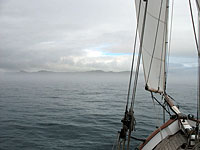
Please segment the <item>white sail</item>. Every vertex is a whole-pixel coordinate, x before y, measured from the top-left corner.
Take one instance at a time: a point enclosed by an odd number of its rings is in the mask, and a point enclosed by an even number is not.
[[[142,47],[142,53],[143,67],[146,84],[148,88],[148,90],[156,92],[162,92],[164,91],[165,81],[165,66],[166,44],[166,39],[167,15],[166,11],[167,7],[167,0],[148,0],[146,18],[144,32],[144,37]],[[141,38],[141,33],[143,24],[143,20],[145,11],[145,6],[146,2],[143,0],[135,0],[136,4],[136,13],[138,16],[140,10],[139,24],[138,31]],[[140,5],[140,1],[141,3],[141,8]]]
[[[200,11],[200,0],[196,0],[198,11],[199,13]]]

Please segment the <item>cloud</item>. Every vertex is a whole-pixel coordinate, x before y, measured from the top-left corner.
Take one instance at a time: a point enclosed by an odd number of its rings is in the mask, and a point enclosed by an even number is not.
[[[170,60],[169,69],[173,69],[171,70],[176,69],[191,68],[197,68],[198,64],[197,57],[171,57]]]
[[[28,0],[0,0],[0,32],[1,36],[0,45],[0,70],[13,71],[21,70],[34,71],[42,69],[46,69],[54,71],[76,71],[96,69],[119,71],[122,70],[129,70],[131,61],[131,56],[134,38],[136,21],[135,18],[134,1],[114,0],[58,0]],[[185,17],[185,11],[182,15],[183,17],[176,17],[182,10],[179,6],[183,6],[182,1],[179,0],[176,5],[179,9],[175,12],[175,19],[179,20],[173,24],[179,27],[172,28],[175,32],[172,36],[172,54],[177,56],[180,51],[182,55],[187,56],[191,54],[187,49],[194,49],[193,43],[184,45],[182,44],[188,41],[193,41],[192,31],[190,30],[191,24],[187,23],[183,25]],[[178,36],[184,31],[186,36]]]
[[[133,56],[125,54],[120,54],[116,55],[111,53],[107,54],[102,51],[96,50],[92,50],[86,49],[82,51],[84,51],[84,55],[80,56],[76,56],[72,55],[70,56],[66,56],[60,57],[60,60],[54,65],[58,64],[68,69],[69,70],[73,68],[73,70],[77,71],[96,70],[100,70],[111,71],[109,70],[116,71],[123,71],[128,70],[130,69],[131,57]]]

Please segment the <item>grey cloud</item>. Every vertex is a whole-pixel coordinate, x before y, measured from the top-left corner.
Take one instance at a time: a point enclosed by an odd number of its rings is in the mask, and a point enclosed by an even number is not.
[[[99,49],[106,52],[119,53],[128,53],[132,52],[132,47],[134,39],[135,25],[136,25],[135,18],[134,1],[114,0],[16,0],[0,0],[0,69],[9,70],[30,70],[48,69],[54,71],[61,70],[66,71],[94,69],[111,70],[120,70],[127,69],[129,64],[130,59],[125,60],[118,62],[117,59],[109,58],[102,58],[97,62],[86,56],[85,49],[97,50],[100,47],[104,47]],[[190,40],[191,36],[186,39],[180,39],[177,35],[173,38],[180,44],[174,44],[175,54],[178,49],[184,50],[186,56],[188,53],[187,49],[191,48],[191,45],[186,46],[182,46],[183,41]],[[77,57],[85,58],[75,63],[74,58]],[[62,57],[67,58],[62,62],[60,61]],[[109,59],[111,59],[110,63],[104,64]],[[178,30],[178,35],[181,31]],[[183,29],[186,30],[188,26]]]

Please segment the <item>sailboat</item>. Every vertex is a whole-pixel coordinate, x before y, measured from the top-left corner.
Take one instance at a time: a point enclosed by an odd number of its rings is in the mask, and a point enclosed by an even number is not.
[[[122,127],[118,134],[116,142],[113,147],[113,149],[121,150],[120,149],[126,150],[132,149],[130,146],[132,141],[137,140],[141,141],[141,144],[135,149],[144,150],[183,150],[187,149],[200,150],[200,131],[199,133],[200,114],[200,47],[200,0],[194,0],[193,3],[189,0],[188,0],[189,4],[191,20],[192,24],[198,59],[198,84],[197,91],[198,95],[197,100],[197,116],[185,114],[181,112],[177,106],[174,103],[172,96],[168,94],[166,86],[167,84],[168,54],[170,50],[171,34],[171,27],[169,23],[171,19],[169,14],[174,14],[169,10],[173,11],[173,1],[165,0],[135,0],[137,22],[135,40],[133,56],[130,77],[128,89],[127,100],[124,116],[122,120]],[[141,139],[133,136],[136,122],[134,115],[137,84],[140,67],[140,62],[142,62],[145,82],[144,87],[146,91],[150,93],[150,98],[157,102],[163,110],[164,113],[169,114],[169,120],[159,127],[145,139]],[[198,30],[195,25],[192,4],[196,4],[196,8],[198,11]],[[135,55],[136,51],[136,47],[138,47],[138,54]],[[135,73],[133,73],[134,65],[135,67]],[[156,97],[160,97],[161,101]],[[139,44],[139,46],[135,45]]]

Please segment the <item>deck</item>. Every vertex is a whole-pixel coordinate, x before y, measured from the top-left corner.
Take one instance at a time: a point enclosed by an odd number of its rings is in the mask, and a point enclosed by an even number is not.
[[[169,136],[166,138],[155,147],[154,150],[184,150],[184,146],[181,146],[185,144],[183,143],[187,143],[187,139],[181,131],[180,131],[175,134],[171,136]]]

